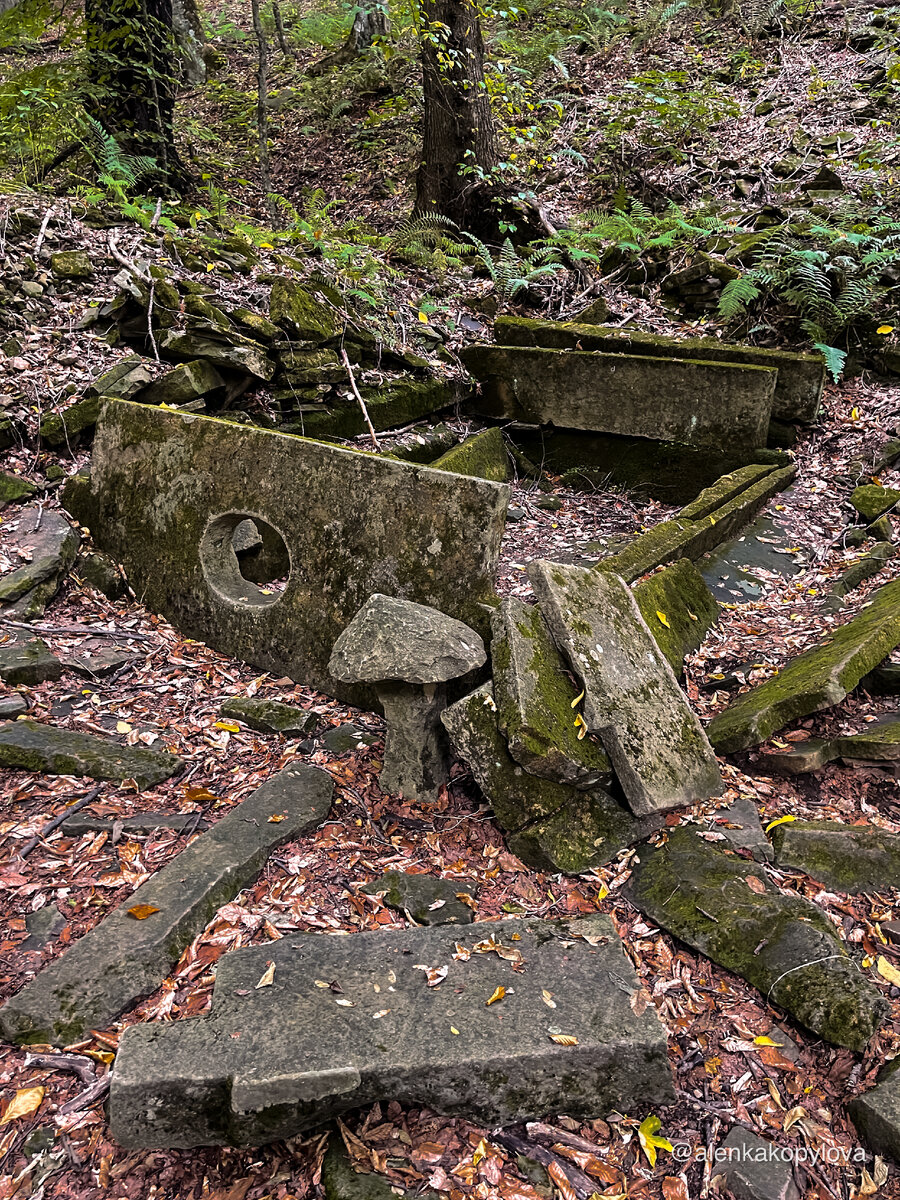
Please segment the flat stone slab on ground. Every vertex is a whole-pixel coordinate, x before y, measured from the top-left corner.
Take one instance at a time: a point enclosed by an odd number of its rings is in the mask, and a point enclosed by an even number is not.
[[[900,1068],[900,1060],[894,1059],[880,1075],[875,1087],[848,1103],[848,1114],[865,1146],[872,1152],[897,1161],[900,1144]]]
[[[795,719],[837,704],[900,643],[900,584],[900,580],[884,585],[856,617],[831,632],[829,640],[791,661],[777,674],[736,699],[726,710],[715,717],[707,729],[708,737],[719,753],[731,753],[757,745]]]
[[[539,1117],[562,1109],[573,1115],[606,1116],[612,1111],[651,1110],[674,1099],[664,1029],[651,1003],[636,1016],[629,999],[641,989],[609,918],[598,916],[583,924],[519,920],[481,923],[464,930],[444,927],[358,934],[341,938],[309,933],[225,955],[219,962],[210,1017],[133,1026],[122,1036],[111,1086],[110,1113],[112,1136],[127,1148],[264,1143],[290,1136],[346,1110],[390,1099],[495,1125]],[[447,970],[439,986],[429,986],[426,969]],[[273,983],[260,989],[256,985],[273,963]],[[572,1046],[554,1043],[554,1032],[578,1039]],[[486,1004],[499,985],[507,990],[500,1002]],[[316,985],[317,979],[340,984],[340,993]],[[555,1010],[544,1004],[543,990],[551,991]]]
[[[149,788],[169,778],[183,767],[183,760],[171,753],[142,747],[123,745],[113,740],[62,728],[28,719],[0,723],[0,766],[57,775],[83,776],[97,780],[123,781],[132,778],[140,789]]]
[[[764,832],[757,807],[754,802],[746,798],[740,798],[725,808],[715,810],[708,828],[723,835],[726,842],[732,849],[745,849],[750,851],[756,861],[771,861],[774,857],[772,846]]]
[[[169,829],[178,832],[203,832],[210,826],[198,812],[178,813],[140,813],[121,818],[110,816],[103,817],[80,812],[66,819],[60,827],[65,836],[81,836],[87,833],[104,832],[113,833],[117,828],[123,835],[142,836],[159,829]]]
[[[723,1175],[729,1192],[735,1200],[800,1200],[800,1194],[793,1177],[793,1157],[796,1152],[759,1137],[735,1125],[717,1149],[713,1175]]]
[[[0,609],[7,619],[33,620],[40,616],[58,590],[63,578],[74,563],[80,540],[79,535],[61,513],[32,505],[17,514],[18,526],[10,538],[7,551],[14,562],[20,553],[25,564],[0,577]]]
[[[869,483],[856,488],[850,497],[850,503],[863,519],[869,522],[873,522],[900,503],[900,490]]]
[[[6,1039],[19,1044],[45,1042],[60,1045],[77,1041],[91,1028],[103,1029],[140,998],[158,988],[184,949],[212,918],[218,908],[256,879],[274,848],[322,822],[330,807],[333,785],[329,774],[316,768],[300,765],[289,767],[265,783],[136,890],[133,894],[0,1008],[0,1030]],[[151,913],[139,920],[129,913],[138,906],[149,906]]]
[[[681,690],[672,669],[642,617],[634,596],[623,580],[606,571],[586,569],[538,560],[530,564],[528,574],[555,642],[584,686],[583,716],[589,731],[600,735],[631,808],[638,816],[685,805],[717,795],[722,786],[718,765],[699,721]]]
[[[900,835],[874,826],[846,825],[840,822],[824,821],[794,821],[777,826],[772,832],[778,866],[802,871],[831,890],[851,894],[900,889]]]
[[[22,639],[0,645],[0,678],[5,683],[12,686],[36,686],[45,681],[59,679],[63,671],[63,666],[59,659],[51,652],[44,641],[36,638],[26,641]]]
[[[280,733],[286,735],[298,735],[310,732],[319,722],[318,714],[273,700],[238,696],[227,699],[223,704],[221,710],[221,717],[237,719],[256,731],[266,733]]]
[[[870,723],[858,733],[835,738],[831,744],[837,757],[849,760],[878,761],[895,761],[900,759],[900,716],[888,715]]]
[[[687,826],[670,830],[666,844],[641,853],[625,894],[647,917],[721,966],[741,976],[760,991],[765,999],[784,1008],[794,1019],[825,1040],[860,1052],[886,1016],[887,1003],[875,987],[863,977],[826,916],[811,902],[799,896],[784,896],[765,877],[762,867],[754,876],[747,863],[712,847]],[[752,888],[747,880],[751,874],[757,881]]]
[[[468,890],[464,882],[444,879],[421,873],[413,874],[397,871],[387,871],[382,877],[359,889],[368,895],[382,895],[385,903],[391,907],[406,912],[418,925],[470,924],[474,917],[473,910],[458,896]]]
[[[14,693],[9,695],[0,696],[0,719],[5,720],[14,719],[28,711],[28,704],[23,696]]]
[[[760,515],[732,540],[722,544],[707,555],[698,564],[703,577],[714,596],[723,603],[744,604],[761,598],[765,589],[765,581],[754,573],[761,571],[789,580],[803,568],[797,555],[785,552],[793,543],[776,515]]]

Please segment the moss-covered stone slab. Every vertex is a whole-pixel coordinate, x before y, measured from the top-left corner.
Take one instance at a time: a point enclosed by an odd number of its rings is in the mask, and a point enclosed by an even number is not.
[[[674,673],[645,622],[632,592],[622,579],[610,573],[539,560],[529,565],[529,578],[555,642],[584,687],[583,715],[589,732],[599,734],[631,808],[638,816],[673,808],[717,795],[723,786],[715,757],[698,719],[681,690]]]
[[[861,1052],[884,1019],[888,1005],[876,988],[864,978],[824,913],[801,896],[781,894],[759,870],[755,875],[746,862],[719,851],[686,826],[670,831],[665,845],[642,853],[625,892],[647,917],[721,966],[741,976],[760,991],[767,1002],[777,1003],[802,1025],[825,1040]],[[751,874],[756,882],[751,887],[747,880]]]
[[[839,737],[831,743],[837,756],[847,760],[880,761],[900,761],[900,719],[896,716],[886,716],[870,724],[857,734]]]
[[[726,443],[736,452],[748,452],[765,445],[777,373],[769,368],[606,353],[492,346],[470,346],[460,353],[465,366],[482,383],[477,397],[470,402],[474,410],[490,418],[511,419],[566,428],[643,437],[653,440],[716,448]]]
[[[405,380],[376,390],[361,389],[373,427],[378,432],[398,427],[441,411],[454,402],[455,392],[444,380]],[[315,411],[304,412],[283,426],[282,432],[303,436],[352,438],[367,432],[367,425],[358,403],[352,400],[338,405],[318,406]]]
[[[844,571],[829,593],[828,608],[837,608],[841,600],[859,587],[861,583],[882,571],[897,549],[890,540],[875,544],[870,550]]]
[[[719,606],[696,567],[689,559],[681,559],[636,585],[633,593],[641,614],[657,643],[677,676],[683,673],[685,656],[698,648],[718,618]]]
[[[56,594],[66,574],[74,563],[80,540],[79,535],[61,513],[36,507],[23,508],[17,516],[18,524],[8,543],[8,552],[24,560],[24,565],[0,577],[0,613],[9,619],[34,620],[42,614],[47,604]]]
[[[772,474],[775,469],[774,464],[764,463],[751,463],[724,474],[712,484],[705,488],[690,502],[679,510],[678,517],[686,520],[699,521],[710,517],[725,505]]]
[[[167,779],[183,767],[183,761],[176,755],[143,747],[123,745],[110,739],[60,728],[30,720],[21,719],[0,724],[0,766],[50,774],[84,776],[94,779],[122,781],[132,778],[139,788],[149,788]]]
[[[28,499],[34,495],[37,490],[35,485],[22,477],[5,471],[0,471],[0,511],[8,504]]]
[[[275,363],[268,355],[265,347],[239,334],[235,331],[226,333],[211,325],[180,332],[169,331],[159,345],[160,353],[177,362],[188,362],[198,359],[204,360],[220,371],[238,372],[266,382],[271,380],[275,371]]]
[[[50,261],[51,270],[55,278],[66,281],[73,281],[91,279],[94,274],[94,269],[90,259],[86,252],[75,250],[73,251],[61,251],[51,254]]]
[[[575,723],[578,691],[555,644],[539,608],[515,599],[505,599],[493,615],[491,655],[498,726],[506,739],[511,757],[533,775],[583,789],[609,786],[613,769],[603,748],[589,736],[578,737],[579,728]]]
[[[360,890],[369,895],[381,897],[388,906],[407,913],[416,924],[424,926],[448,924],[470,924],[473,920],[473,910],[458,896],[468,890],[465,884],[424,874],[411,874],[399,871],[387,871],[382,877],[364,886]]]
[[[36,686],[46,681],[60,679],[63,670],[61,662],[49,649],[45,642],[40,639],[23,640],[0,643],[0,680],[10,686]]]
[[[497,821],[507,833],[511,850],[535,869],[577,874],[610,861],[623,850],[650,835],[661,823],[657,817],[637,818],[620,802],[599,788],[586,792],[530,774],[512,759],[498,725],[492,686],[488,683],[449,707],[442,717],[456,755],[470,766],[476,783],[492,807]]]
[[[339,335],[344,323],[341,314],[332,307],[319,300],[300,284],[288,279],[278,279],[273,283],[270,296],[269,315],[272,322],[298,340],[320,344],[335,336]]]
[[[555,349],[599,350],[608,353],[622,353],[743,364],[776,369],[778,373],[772,408],[772,415],[784,421],[813,422],[818,412],[825,383],[825,364],[820,355],[787,352],[720,342],[717,338],[676,339],[631,329],[599,329],[583,322],[563,323],[504,316],[496,319],[493,336],[499,345],[542,346]]]
[[[853,619],[835,630],[827,641],[788,663],[778,674],[739,697],[730,707],[713,719],[706,732],[719,753],[731,753],[757,745],[795,719],[837,704],[900,643],[900,580],[883,586],[867,606]]]
[[[330,808],[333,785],[327,772],[296,763],[270,779],[133,892],[122,904],[48,966],[0,1009],[0,1030],[6,1039],[19,1044],[41,1042],[63,1045],[81,1039],[89,1028],[103,1029],[141,998],[159,987],[183,951],[223,905],[256,879],[273,849],[321,823]],[[139,918],[131,911],[140,906],[153,910]]]
[[[336,638],[373,593],[411,599],[485,631],[509,492],[504,485],[433,470],[261,429],[134,403],[112,401],[104,410],[95,444],[89,494],[78,507],[91,518],[95,543],[124,566],[131,586],[151,610],[162,613],[183,632],[247,662],[373,709],[377,701],[369,685],[340,684],[326,669]],[[251,517],[272,547],[270,572],[246,578],[231,541],[237,527]]]
[[[761,770],[784,776],[796,776],[820,770],[838,756],[833,742],[816,738],[810,738],[804,742],[786,744],[782,747],[769,746],[758,756]]]
[[[131,1026],[121,1038],[110,1095],[112,1137],[127,1148],[264,1143],[292,1136],[346,1110],[390,1100],[495,1125],[536,1118],[564,1109],[575,1116],[654,1110],[674,1099],[664,1030],[653,1006],[629,1003],[641,988],[609,918],[592,920],[589,938],[578,936],[579,923],[508,920],[470,928],[440,927],[361,933],[340,939],[314,932],[227,954],[218,963],[212,1014],[200,1019]],[[574,1045],[560,1046],[547,1034],[549,1024],[572,1036]],[[447,968],[441,985],[429,987],[424,968]],[[486,1005],[498,985],[507,988],[502,1004]],[[272,962],[275,974],[269,987],[255,986]],[[341,994],[316,986],[316,980],[337,981]],[[543,991],[551,992],[557,1006],[548,1017]],[[489,938],[504,954],[479,952]]]
[[[436,426],[422,425],[410,431],[401,442],[396,443],[391,452],[393,456],[403,461],[431,464],[459,443],[458,435],[441,422]]]
[[[111,600],[118,600],[126,594],[127,586],[118,568],[109,556],[100,552],[92,551],[80,555],[75,567],[75,575],[85,583]]]
[[[287,736],[298,735],[310,732],[320,721],[316,713],[269,699],[237,696],[227,699],[223,704],[220,711],[223,718],[234,718],[261,733],[279,733]]]
[[[202,397],[218,393],[224,394],[226,384],[219,372],[211,362],[199,358],[177,366],[128,397],[143,403],[155,405],[165,404],[175,407],[183,405]]]
[[[858,486],[850,496],[850,503],[865,521],[873,522],[892,509],[900,502],[900,490],[873,484]]]
[[[847,1107],[848,1114],[864,1145],[872,1152],[896,1161],[900,1155],[900,1076],[900,1059],[894,1058],[882,1071],[874,1088],[850,1101]]]
[[[449,471],[505,483],[510,477],[510,464],[502,432],[498,427],[492,427],[465,440],[432,463],[434,469]]]
[[[802,871],[831,890],[851,894],[900,889],[900,835],[874,826],[849,826],[840,822],[824,821],[811,822],[795,821],[777,826],[771,833],[779,866]]]
[[[39,425],[40,440],[44,444],[53,447],[71,446],[83,434],[93,429],[96,423],[102,402],[100,397],[91,396],[77,401],[63,411],[51,413],[41,418]]]

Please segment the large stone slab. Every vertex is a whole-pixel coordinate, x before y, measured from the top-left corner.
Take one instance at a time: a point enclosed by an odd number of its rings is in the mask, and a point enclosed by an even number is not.
[[[494,328],[495,339],[499,344],[511,346],[540,346],[556,349],[598,350],[608,353],[627,353],[665,358],[696,359],[773,368],[778,372],[773,401],[772,415],[784,421],[813,422],[818,412],[825,384],[825,364],[820,355],[788,352],[720,342],[717,338],[677,339],[630,329],[602,328],[577,322],[562,323],[505,316],[497,318]]]
[[[720,1146],[716,1148],[714,1174],[723,1176],[730,1195],[736,1200],[800,1200],[800,1193],[795,1182],[792,1163],[795,1151],[759,1137],[739,1126],[734,1126]]]
[[[801,870],[831,890],[853,894],[900,889],[900,835],[874,826],[851,826],[831,821],[795,822],[778,825],[773,831],[773,841],[779,866]]]
[[[874,1153],[896,1160],[900,1159],[900,1068],[900,1060],[894,1059],[881,1073],[875,1087],[850,1102],[847,1107],[849,1116],[866,1147]]]
[[[716,760],[699,720],[679,687],[674,672],[644,620],[632,592],[620,578],[607,571],[590,570],[539,560],[529,566],[529,577],[556,644],[584,685],[584,717],[589,731],[600,735],[632,810],[639,815],[686,805],[719,793],[722,783]]]
[[[43,640],[37,638],[25,640],[24,636],[19,640],[11,641],[0,645],[0,680],[11,686],[36,686],[45,681],[59,679],[63,671],[63,664],[51,651]]]
[[[447,709],[441,716],[457,756],[470,766],[475,780],[507,835],[510,850],[535,869],[576,874],[611,861],[623,850],[646,838],[662,823],[657,816],[636,817],[622,802],[598,787],[585,791],[533,775],[512,759],[497,722],[497,708],[490,683],[486,684]]]
[[[638,980],[608,917],[597,917],[584,927],[591,941],[578,936],[579,925],[519,920],[485,923],[464,930],[444,927],[358,934],[343,938],[310,933],[226,955],[219,962],[211,1016],[201,1019],[131,1026],[121,1039],[109,1097],[112,1136],[128,1148],[264,1143],[293,1135],[347,1109],[390,1100],[464,1116],[493,1126],[564,1110],[574,1115],[606,1116],[611,1111],[649,1110],[674,1099],[664,1030],[651,1003],[635,1014],[628,996],[640,992]],[[425,969],[447,971],[441,984],[430,987]],[[555,1031],[578,1039],[574,1045],[558,1045],[551,1038]],[[270,964],[275,966],[271,985],[256,987]],[[487,1005],[498,986],[507,989],[501,1000]],[[552,992],[553,1010],[546,1005],[542,992]]]
[[[638,584],[634,589],[634,596],[643,618],[676,675],[682,676],[685,655],[698,648],[718,618],[719,606],[696,567],[689,559],[680,559]]]
[[[508,481],[510,474],[510,463],[502,432],[498,427],[492,427],[469,438],[443,455],[432,463],[433,468],[501,482]]]
[[[864,978],[822,910],[802,897],[782,894],[769,882],[761,868],[755,872],[747,863],[715,849],[686,826],[670,831],[666,844],[642,854],[626,890],[628,897],[646,916],[721,966],[741,976],[759,990],[768,1002],[775,1002],[808,1029],[828,1041],[860,1052],[886,1016],[888,1005],[876,988]]]
[[[28,719],[0,723],[0,766],[58,775],[86,776],[96,780],[134,780],[139,788],[149,788],[169,778],[183,767],[183,760],[174,754],[145,747],[124,745],[111,739],[62,728]]]
[[[506,485],[451,474],[247,426],[124,402],[110,402],[104,410],[95,444],[89,496],[80,498],[81,511],[93,515],[92,531],[99,545],[124,565],[133,590],[152,611],[161,612],[184,633],[264,669],[372,708],[377,701],[369,687],[337,683],[326,669],[332,645],[370,595],[380,593],[426,604],[485,631],[488,619],[482,604],[490,598],[509,494]],[[231,540],[236,527],[253,518],[271,550],[269,580],[287,577],[282,590],[268,588],[257,563],[256,583],[243,576]]]
[[[829,640],[791,661],[777,674],[738,698],[729,708],[715,717],[707,730],[711,742],[720,753],[732,753],[759,744],[792,720],[837,704],[900,643],[900,581],[895,581],[881,588],[870,603],[853,619],[835,630]]]
[[[101,1029],[160,985],[180,955],[221,906],[256,879],[274,848],[322,822],[330,807],[333,784],[326,771],[295,764],[269,780],[132,893],[126,901],[81,938],[0,1009],[0,1031],[7,1040],[21,1044],[40,1042],[66,1044],[79,1040],[91,1028]],[[148,906],[152,911],[141,920],[131,913],[138,906]]]
[[[650,439],[713,448],[726,444],[736,453],[752,451],[766,443],[777,373],[769,368],[702,361],[655,358],[647,356],[495,346],[471,346],[460,352],[465,366],[483,384],[472,406],[487,417],[551,424],[562,428],[646,437]]]
[[[10,619],[33,620],[41,616],[47,604],[56,594],[65,575],[74,563],[80,539],[78,534],[61,513],[35,506],[22,509],[18,515],[18,526],[8,542],[8,551],[12,557],[19,556],[25,564],[0,577],[0,613]]]

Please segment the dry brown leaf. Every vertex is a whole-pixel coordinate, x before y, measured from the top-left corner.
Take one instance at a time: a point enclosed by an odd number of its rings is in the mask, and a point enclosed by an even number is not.
[[[549,1034],[550,1039],[555,1043],[562,1046],[573,1046],[578,1044],[578,1040],[575,1036],[561,1033]]]
[[[577,1200],[577,1194],[568,1177],[561,1166],[555,1162],[551,1162],[547,1167],[548,1174],[558,1189],[564,1200]]]
[[[143,920],[157,912],[161,911],[158,907],[148,904],[140,904],[132,907],[127,910],[127,915],[137,920]]]
[[[690,1200],[687,1184],[683,1178],[679,1177],[667,1176],[662,1180],[662,1193],[665,1200]]]
[[[267,962],[265,971],[255,986],[257,990],[263,988],[273,985],[276,966],[275,962],[271,960]]]
[[[759,894],[764,894],[766,891],[766,885],[757,877],[753,875],[748,875],[746,879],[747,884],[754,893]]]

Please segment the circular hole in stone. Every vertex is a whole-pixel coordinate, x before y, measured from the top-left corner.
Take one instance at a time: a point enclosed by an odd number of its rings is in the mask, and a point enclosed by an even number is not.
[[[209,523],[202,539],[200,555],[203,571],[208,584],[220,597],[242,606],[267,606],[279,600],[288,582],[291,566],[290,557],[284,538],[274,527],[260,517],[244,513],[227,513],[213,518]]]

